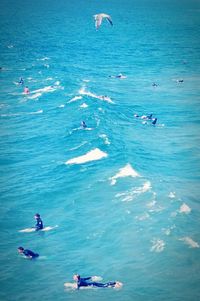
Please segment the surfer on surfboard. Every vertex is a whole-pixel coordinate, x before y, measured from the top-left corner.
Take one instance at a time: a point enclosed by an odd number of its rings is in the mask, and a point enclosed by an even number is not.
[[[118,282],[119,281],[115,281],[104,283],[100,283],[95,281],[91,281],[93,280],[92,278],[94,277],[81,278],[81,276],[77,274],[76,273],[73,277],[73,279],[76,281],[77,287],[78,290],[81,287],[85,287],[89,286],[96,287],[100,287],[104,288],[109,287],[118,288],[122,286],[122,283]]]
[[[44,228],[43,225],[42,218],[41,220],[40,214],[36,213],[34,217],[36,221],[35,230],[38,231],[43,229]]]
[[[35,259],[35,258],[39,257],[39,254],[33,252],[33,251],[26,249],[25,249],[22,247],[18,247],[18,252],[22,255],[23,255],[27,258],[31,259]]]

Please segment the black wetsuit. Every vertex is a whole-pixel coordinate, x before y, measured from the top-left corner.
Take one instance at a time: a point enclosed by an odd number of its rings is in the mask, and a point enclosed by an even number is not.
[[[35,226],[36,230],[37,231],[43,229],[43,223],[41,219],[42,218],[37,218],[36,222],[37,220],[37,222]]]
[[[108,286],[114,287],[116,283],[116,282],[101,283],[95,282],[87,282],[87,280],[89,280],[93,277],[89,277],[85,278],[79,278],[78,282],[77,283],[77,288],[79,289],[81,287],[93,286],[98,287],[110,287]]]
[[[33,251],[26,249],[23,251],[23,253],[26,257],[30,257],[35,258],[39,257],[39,254],[33,252]]]
[[[157,120],[157,118],[155,118],[152,123],[154,126],[156,124]]]

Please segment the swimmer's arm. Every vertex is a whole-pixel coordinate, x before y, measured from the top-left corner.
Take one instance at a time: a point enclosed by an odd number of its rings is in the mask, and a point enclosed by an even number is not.
[[[89,280],[93,277],[89,277],[85,278],[80,278],[84,280]]]

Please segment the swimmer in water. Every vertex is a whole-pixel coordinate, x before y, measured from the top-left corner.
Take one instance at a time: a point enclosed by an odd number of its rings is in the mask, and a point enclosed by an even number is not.
[[[24,81],[22,77],[21,77],[18,83],[22,85],[24,84]]]
[[[153,83],[152,84],[153,87],[157,87],[159,85],[157,84],[155,82]]]
[[[119,75],[111,76],[111,75],[108,77],[113,78],[126,78],[126,76],[125,76],[121,73],[117,74]]]
[[[40,214],[36,213],[34,217],[36,221],[35,230],[38,231],[43,229],[43,224],[42,220],[40,216]]]
[[[100,283],[93,281],[89,281],[88,283],[88,280],[92,280],[92,277],[83,278],[79,277],[81,276],[77,274],[73,276],[73,279],[76,281],[77,285],[77,289],[79,289],[81,287],[89,287],[87,286],[100,287],[104,288],[107,287],[113,287],[118,288],[116,287],[121,287],[122,284],[119,282],[114,282]]]
[[[26,86],[24,89],[24,94],[29,94],[30,92],[28,87]]]
[[[143,115],[142,114],[141,119],[144,119],[147,120],[145,119],[150,120],[152,119],[152,115],[154,114],[151,114],[147,115]]]
[[[87,126],[84,120],[83,122],[82,120],[81,125],[83,129],[84,127],[84,130]]]
[[[33,252],[33,251],[26,249],[25,249],[22,247],[18,247],[18,252],[23,255],[27,258],[31,259],[35,259],[35,258],[39,257],[39,254]]]
[[[153,125],[155,125],[157,121],[157,118],[154,118],[152,124]]]
[[[154,114],[149,114],[148,116],[147,114],[147,119],[150,120],[152,119],[152,115]]]

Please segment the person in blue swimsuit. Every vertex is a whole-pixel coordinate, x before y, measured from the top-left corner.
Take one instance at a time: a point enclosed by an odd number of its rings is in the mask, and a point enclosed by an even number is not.
[[[33,252],[33,251],[26,249],[25,249],[22,247],[18,247],[18,252],[23,255],[27,258],[31,259],[35,259],[35,258],[39,257],[39,254]]]
[[[92,277],[81,278],[80,275],[77,274],[73,276],[73,278],[77,283],[77,289],[79,289],[81,287],[86,287],[91,286],[96,287],[100,287],[104,288],[109,287],[120,287],[121,285],[121,283],[119,282],[113,282],[101,283],[93,281],[92,282]],[[89,283],[88,281],[89,279]]]
[[[81,125],[84,130],[87,126],[84,120],[83,122],[82,120]]]
[[[42,230],[43,228],[43,223],[41,219],[40,214],[36,213],[34,217],[36,221],[36,223],[35,227],[36,231]]]
[[[152,125],[155,125],[157,122],[157,118],[154,118],[152,122]]]
[[[22,77],[21,77],[19,81],[19,84],[23,85],[24,83],[24,81]]]

